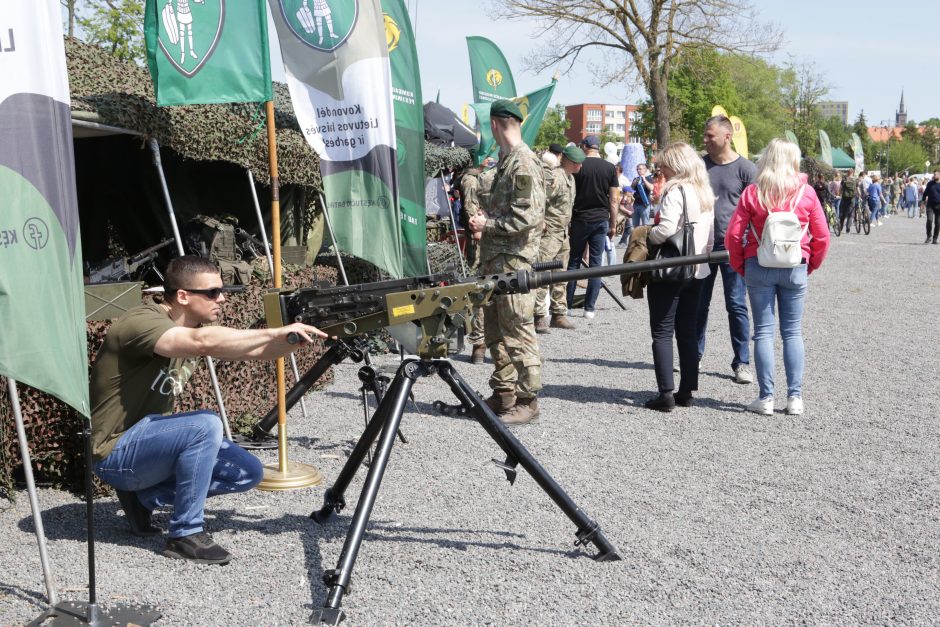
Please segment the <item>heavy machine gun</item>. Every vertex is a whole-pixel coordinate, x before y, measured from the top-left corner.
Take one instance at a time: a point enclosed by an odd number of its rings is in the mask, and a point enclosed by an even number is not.
[[[532,270],[466,279],[449,273],[341,287],[321,285],[292,291],[274,290],[264,296],[265,314],[269,326],[278,327],[294,322],[310,323],[336,338],[326,356],[335,363],[356,352],[349,340],[382,327],[415,332],[414,356],[405,358],[332,487],[326,491],[323,506],[310,515],[320,525],[331,521],[346,507],[345,492],[376,440],[380,440],[360,495],[336,569],[327,571],[323,577],[328,590],[325,604],[314,611],[311,621],[337,624],[346,617],[340,604],[351,583],[352,572],[412,387],[419,378],[436,375],[446,382],[466,413],[475,419],[506,455],[505,461],[493,460],[513,485],[520,465],[576,526],[576,546],[593,545],[597,550],[595,561],[620,561],[618,550],[602,532],[599,525],[584,513],[446,359],[449,338],[466,324],[473,306],[486,304],[495,296],[527,292],[547,285],[577,280],[642,272],[660,268],[727,261],[727,252],[709,254],[565,271],[536,266]],[[300,382],[287,394],[296,401],[303,393]],[[308,388],[315,379],[305,376]],[[322,364],[313,368],[325,371]]]
[[[174,243],[176,239],[168,238],[153,246],[149,247],[130,257],[118,257],[110,258],[96,264],[89,264],[88,271],[89,283],[94,284],[119,281],[130,279],[141,269],[153,264],[162,249]],[[163,275],[154,267],[153,269],[162,281]]]

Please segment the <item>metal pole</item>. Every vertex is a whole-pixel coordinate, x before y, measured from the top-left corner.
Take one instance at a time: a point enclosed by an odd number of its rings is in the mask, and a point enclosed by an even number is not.
[[[45,534],[39,506],[25,431],[23,424],[20,404],[15,380],[8,378],[8,390],[11,404],[13,411],[15,424],[30,504],[36,534],[44,580],[48,599],[50,607],[54,607],[58,602],[53,575],[49,565]]]
[[[178,253],[181,257],[185,254],[175,215],[162,164],[159,145],[155,138],[150,137],[147,142],[153,156],[154,164],[157,170],[169,217],[176,242]],[[207,356],[206,361],[221,417],[225,433],[227,439],[231,440],[232,436],[215,368],[213,359]]]
[[[349,284],[342,260],[339,248],[332,225],[323,193],[319,195],[323,211],[324,217],[336,255],[341,278],[344,285],[348,286]]]
[[[448,212],[455,239],[455,245],[457,248],[458,257],[460,261],[462,272],[464,276],[468,276],[468,271],[464,261],[464,257],[460,249],[460,242],[452,207],[449,196],[446,193],[446,185],[443,172],[440,177],[444,189],[448,204]]]
[[[274,272],[274,264],[270,249],[257,194],[252,173],[248,168],[246,171],[249,181],[249,185],[255,208],[262,240],[269,265],[269,269],[273,280]],[[300,380],[300,376],[295,355],[291,353],[289,358],[295,383]],[[302,397],[300,400],[302,413],[305,418],[309,418],[305,401]]]

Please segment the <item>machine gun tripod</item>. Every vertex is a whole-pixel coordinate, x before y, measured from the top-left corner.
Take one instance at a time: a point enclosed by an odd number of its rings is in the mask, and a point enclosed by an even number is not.
[[[346,617],[340,605],[350,585],[352,572],[375,503],[407,401],[417,380],[434,374],[446,382],[466,413],[472,416],[505,453],[505,462],[495,461],[512,485],[520,465],[576,526],[576,545],[597,547],[596,561],[616,561],[622,558],[595,521],[586,515],[501,421],[475,390],[460,376],[446,357],[449,337],[468,319],[470,308],[497,295],[522,293],[553,283],[646,271],[658,268],[726,261],[727,252],[568,271],[519,272],[467,280],[441,275],[345,287],[304,288],[295,292],[274,291],[265,295],[265,309],[269,326],[280,326],[289,321],[304,321],[338,337],[351,337],[383,326],[411,324],[421,329],[416,338],[416,355],[405,359],[333,485],[326,492],[322,507],[310,515],[320,525],[331,520],[346,507],[345,493],[376,438],[380,440],[356,507],[336,568],[323,574],[328,591],[325,605],[312,613],[311,621],[337,624]]]

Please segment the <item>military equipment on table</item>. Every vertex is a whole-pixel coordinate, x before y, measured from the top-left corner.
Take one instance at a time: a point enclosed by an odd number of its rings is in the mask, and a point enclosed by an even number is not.
[[[169,238],[130,257],[115,257],[96,264],[89,263],[88,270],[89,283],[94,284],[121,281],[135,278],[139,271],[148,268],[153,270],[162,281],[163,277],[159,270],[153,265],[161,250],[175,242],[174,238]]]

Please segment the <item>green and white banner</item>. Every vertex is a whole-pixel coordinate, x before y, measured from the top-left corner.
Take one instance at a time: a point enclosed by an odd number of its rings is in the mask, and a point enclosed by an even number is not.
[[[516,97],[516,90],[512,74],[508,63],[505,57],[498,47],[489,39],[474,36],[467,39],[471,70],[474,102],[490,102],[502,99],[511,99]]]
[[[831,143],[827,133],[823,130],[819,128],[820,156],[821,160],[832,168],[833,165],[833,159]]]
[[[531,147],[537,138],[540,127],[551,100],[556,83],[555,80],[550,85],[521,97],[511,98],[519,107],[524,117],[521,128],[523,141]],[[484,159],[491,156],[495,157],[498,151],[498,147],[492,135],[490,127],[490,102],[471,104],[477,118],[480,136],[480,142],[475,153],[475,159],[478,166]]]
[[[851,136],[851,145],[856,166],[855,169],[856,174],[863,172],[865,170],[864,151],[862,142],[858,134],[853,132]]]
[[[340,249],[374,263],[394,277],[403,277],[401,221],[398,208],[398,177],[395,151],[396,141],[386,30],[380,0],[269,0],[278,35],[288,85],[297,119],[304,136],[319,156],[327,206]]]
[[[399,206],[401,213],[401,222],[403,253],[403,268],[405,276],[419,276],[427,273],[427,243],[426,220],[424,204],[425,158],[423,102],[418,58],[410,19],[403,0],[382,0],[392,82],[392,90],[397,141],[396,151],[399,179]]]
[[[0,195],[3,199],[0,215],[0,373],[57,397],[86,416],[89,412],[88,369],[79,224],[76,194],[69,92],[59,0],[6,0],[0,4],[0,176]]]
[[[265,0],[147,0],[144,21],[147,56],[158,106],[240,102],[259,102],[273,100],[269,53]]]

